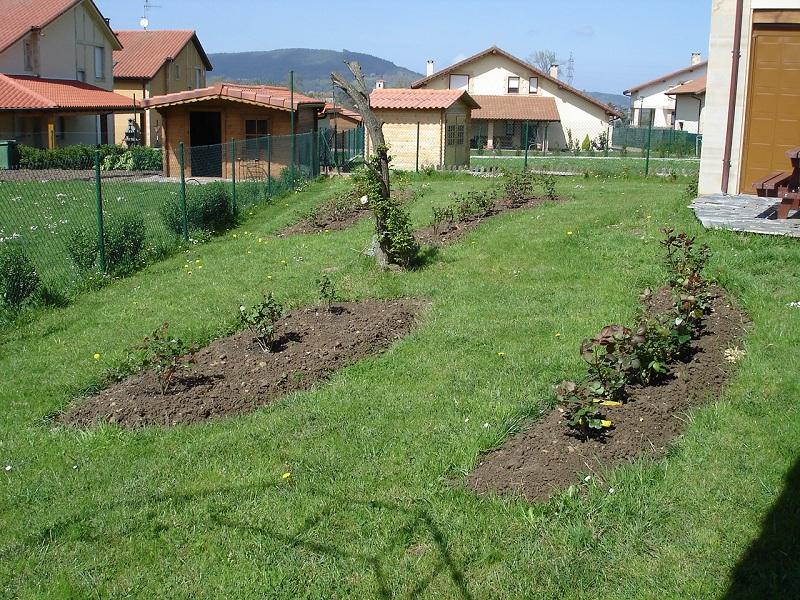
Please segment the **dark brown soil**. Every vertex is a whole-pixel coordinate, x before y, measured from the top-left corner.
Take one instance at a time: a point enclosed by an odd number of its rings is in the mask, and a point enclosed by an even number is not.
[[[505,198],[497,201],[492,209],[486,215],[475,215],[464,221],[460,221],[449,226],[445,224],[439,227],[435,232],[432,226],[414,232],[416,239],[423,244],[443,246],[456,242],[468,232],[476,227],[486,219],[501,214],[517,210],[534,208],[545,202],[563,202],[568,199],[560,196],[554,200],[541,197],[534,197],[519,203],[514,203]]]
[[[691,360],[672,365],[670,376],[659,385],[629,388],[629,401],[622,406],[605,408],[606,418],[611,419],[615,427],[601,440],[592,439],[584,442],[569,434],[561,411],[556,409],[525,430],[506,441],[502,447],[483,456],[467,480],[469,486],[480,493],[519,494],[532,501],[544,500],[589,476],[602,482],[604,470],[646,456],[661,456],[675,437],[681,434],[687,421],[687,410],[718,397],[732,370],[732,365],[725,359],[724,351],[740,342],[748,322],[746,316],[732,304],[723,290],[716,288],[711,313],[705,318],[703,334],[691,344]],[[653,301],[654,308],[664,304],[665,291],[660,289]]]
[[[378,353],[409,333],[416,325],[416,316],[426,304],[418,300],[366,301],[333,305],[330,311],[319,307],[300,309],[288,313],[278,324],[278,338],[272,353],[263,353],[248,330],[216,341],[197,353],[192,368],[182,372],[171,390],[162,396],[156,375],[151,372],[142,373],[116,383],[97,395],[76,401],[74,406],[58,418],[61,423],[78,427],[85,427],[102,422],[114,423],[126,428],[136,428],[151,425],[169,426],[194,423],[251,412],[288,393],[308,389],[350,363]]]

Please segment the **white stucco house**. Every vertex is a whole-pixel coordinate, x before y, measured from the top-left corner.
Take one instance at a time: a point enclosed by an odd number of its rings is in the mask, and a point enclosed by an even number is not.
[[[522,149],[527,129],[529,147],[541,150],[558,150],[566,147],[570,136],[579,145],[587,135],[593,141],[609,133],[610,122],[622,116],[619,111],[593,98],[560,80],[557,64],[547,73],[495,46],[439,71],[435,70],[433,61],[428,61],[427,76],[411,84],[412,89],[448,90],[465,90],[481,107],[472,111],[472,147]]]
[[[707,61],[701,61],[701,53],[693,53],[689,66],[658,77],[627,89],[623,93],[631,98],[631,124],[636,127],[647,126],[652,118],[654,128],[679,128],[676,112],[676,99],[674,93],[676,89],[690,81],[700,80],[706,76],[707,70]],[[699,116],[695,121],[699,123]]]
[[[112,52],[121,49],[122,45],[92,0],[0,0],[0,139],[15,139],[23,144],[44,147],[82,143],[92,144],[113,143],[114,135],[113,113],[122,109],[131,110],[132,100],[113,92]]]
[[[690,133],[703,134],[703,119],[705,104],[707,78],[703,76],[686,82],[667,91],[667,95],[673,97],[675,101],[674,122],[674,129]]]
[[[785,151],[800,146],[800,0],[713,0],[712,7],[707,89],[704,114],[705,128],[701,163],[699,189],[701,194],[754,194],[752,183],[775,172],[789,170],[789,163]]]

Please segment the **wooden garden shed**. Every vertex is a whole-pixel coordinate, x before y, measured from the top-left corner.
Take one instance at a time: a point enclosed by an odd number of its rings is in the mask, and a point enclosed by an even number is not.
[[[303,142],[317,131],[317,120],[325,105],[323,101],[294,92],[285,87],[219,83],[209,87],[148,98],[140,102],[143,109],[156,108],[163,118],[161,135],[165,154],[164,168],[166,176],[179,176],[179,148],[182,141],[185,148],[185,176],[190,177],[209,177],[232,178],[231,162],[235,159],[237,166],[236,176],[245,178],[248,172],[269,160],[274,177],[291,163],[292,117],[294,113],[294,131]],[[227,143],[232,140],[237,141],[234,153]]]

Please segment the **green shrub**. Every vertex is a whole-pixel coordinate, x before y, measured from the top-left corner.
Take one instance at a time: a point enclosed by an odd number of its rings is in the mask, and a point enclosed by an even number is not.
[[[81,270],[89,270],[95,268],[97,264],[98,254],[98,236],[94,228],[85,226],[73,229],[67,236],[67,251],[74,264]]]
[[[591,141],[589,135],[587,134],[584,139],[581,145],[581,150],[585,152],[589,152],[591,149]]]
[[[39,276],[33,263],[27,255],[16,245],[10,245],[6,243],[0,249],[0,296],[5,304],[14,307],[18,306],[38,290],[41,283]]]
[[[134,146],[129,149],[132,157],[132,170],[137,171],[160,171],[163,167],[163,161],[161,149],[144,146]]]
[[[220,181],[188,188],[186,200],[189,230],[203,230],[217,233],[225,230],[235,225],[237,220],[237,212],[233,204],[232,196],[227,186]],[[183,218],[180,199],[177,195],[162,206],[161,215],[165,227],[177,235],[183,235]]]
[[[109,163],[114,164],[125,151],[122,146],[104,145],[97,147],[81,144],[77,144],[61,148],[41,149],[22,145],[18,146],[20,166],[27,169],[51,169],[86,170],[94,168],[96,151],[100,152],[101,166]]]
[[[142,265],[142,255],[144,247],[146,230],[143,217],[139,214],[129,213],[108,219],[104,230],[105,238],[105,250],[107,265],[110,272],[115,275],[123,275],[131,273]]]

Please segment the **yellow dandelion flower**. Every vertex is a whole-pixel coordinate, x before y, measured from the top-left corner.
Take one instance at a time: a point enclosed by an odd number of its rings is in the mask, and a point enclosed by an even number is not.
[[[612,421],[608,420],[601,420],[600,425],[605,428],[610,428],[612,425]]]
[[[499,352],[496,354],[500,357],[505,357],[506,355],[506,353],[504,352]]]
[[[558,331],[555,335],[555,337],[561,337],[561,333],[559,332]]]
[[[283,480],[287,480],[291,478],[291,473],[289,472],[285,472],[282,474],[282,478]]]
[[[101,356],[101,354],[97,353],[96,352],[93,356],[94,360],[100,360]]]
[[[567,231],[567,235],[571,236],[572,234],[573,236],[573,232],[571,231]]]
[[[273,276],[269,275],[268,274],[267,279],[272,279],[272,277]]]

